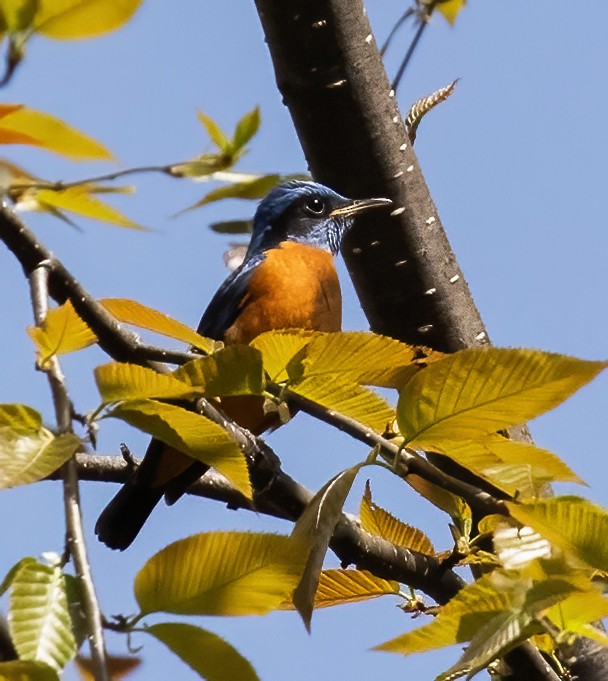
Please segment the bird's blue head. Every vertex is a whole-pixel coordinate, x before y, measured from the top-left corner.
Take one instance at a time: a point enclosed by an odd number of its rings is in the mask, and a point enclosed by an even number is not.
[[[270,249],[278,247],[281,242],[294,241],[326,250],[334,254],[338,253],[345,233],[352,225],[357,214],[374,207],[390,205],[391,201],[387,199],[352,200],[342,196],[325,186],[314,182],[294,180],[277,186],[261,201],[254,217],[252,238],[247,252],[246,259]]]

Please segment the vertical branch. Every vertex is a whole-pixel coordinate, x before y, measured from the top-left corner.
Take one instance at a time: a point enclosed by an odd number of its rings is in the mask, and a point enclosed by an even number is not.
[[[80,505],[79,484],[76,462],[73,458],[62,466],[63,491],[66,526],[66,552],[73,560],[77,577],[82,587],[83,603],[87,625],[91,654],[96,681],[110,681],[102,625],[102,618],[93,582],[85,544]],[[48,361],[48,365],[44,370],[47,375],[52,394],[58,431],[62,433],[72,432],[72,407],[57,358],[53,357]],[[43,263],[33,271],[29,277],[32,303],[36,325],[42,325],[48,310],[48,271]]]

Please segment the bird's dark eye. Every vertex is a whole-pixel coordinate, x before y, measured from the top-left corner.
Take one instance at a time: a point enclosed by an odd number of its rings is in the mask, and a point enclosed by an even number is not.
[[[323,214],[325,210],[325,204],[323,200],[317,197],[312,197],[307,199],[304,205],[304,211],[308,214],[312,216],[317,217]]]

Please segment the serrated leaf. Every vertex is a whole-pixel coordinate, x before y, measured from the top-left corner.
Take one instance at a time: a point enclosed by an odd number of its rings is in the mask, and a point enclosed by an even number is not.
[[[496,348],[472,348],[457,352],[417,373],[401,390],[397,411],[399,427],[406,442],[423,449],[432,449],[443,440],[465,440],[480,439],[499,430],[528,421],[555,407],[594,377],[607,365],[603,362],[593,362],[540,351]]]
[[[99,0],[37,0],[38,9],[34,21],[34,31],[49,38],[64,40],[78,39],[95,37],[118,29],[129,20],[141,4],[141,0],[113,0],[109,3]]]
[[[28,190],[28,201],[37,203],[39,210],[59,209],[68,211],[88,218],[131,229],[144,230],[145,228],[131,220],[118,210],[108,204],[101,201],[91,194],[96,189],[88,184],[61,190],[42,189]]]
[[[0,124],[0,143],[11,143],[9,139],[10,135],[25,136],[21,142],[11,142],[35,145],[74,160],[112,160],[113,156],[105,147],[92,138],[72,127],[60,119],[49,114],[22,106],[2,117]]]
[[[44,478],[56,470],[76,453],[81,446],[80,438],[73,434],[55,435],[41,425],[41,416],[23,405],[0,405],[0,489],[28,484]]]
[[[197,109],[197,118],[204,126],[211,140],[221,151],[225,151],[229,149],[231,143],[228,137],[221,129],[217,123],[210,117],[205,114],[201,111]]]
[[[161,374],[149,368],[131,364],[116,362],[112,362],[95,368],[94,373],[97,386],[104,404],[126,400],[150,398],[163,399],[186,399],[203,394],[202,390],[194,388],[169,374]]]
[[[459,13],[466,5],[466,0],[443,0],[435,5],[435,9],[444,16],[447,21],[452,25],[454,24]]]
[[[436,552],[430,540],[422,531],[399,520],[391,514],[377,505],[372,499],[371,491],[368,480],[360,505],[360,517],[362,529],[374,535],[379,536],[396,545],[406,549],[432,555]]]
[[[13,578],[10,593],[10,604],[7,618],[12,641],[21,659],[43,662],[59,672],[75,655],[77,649],[71,626],[71,621],[68,609],[65,578],[60,569],[36,563],[23,565]]]
[[[38,352],[38,362],[40,366],[45,366],[49,359],[55,355],[70,353],[87,347],[94,344],[97,340],[95,335],[76,313],[70,301],[48,311],[46,318],[40,326],[27,328],[27,333],[34,342]]]
[[[220,615],[229,616],[263,614],[277,608],[290,594],[297,583],[303,567],[303,556],[296,543],[286,536],[237,532],[216,532],[199,534],[171,544],[150,558],[136,576],[134,586],[135,597],[143,614],[163,611],[178,614]]]
[[[186,325],[152,308],[146,306],[136,301],[125,299],[104,299],[99,302],[115,317],[122,322],[160,334],[191,345],[196,348],[206,353],[212,352],[215,348],[215,342],[197,333]]]
[[[309,343],[302,361],[302,372],[304,377],[319,376],[331,381],[335,375],[340,382],[349,382],[386,387],[401,387],[419,368],[417,362],[428,359],[429,351],[406,345],[391,338],[372,333],[356,332],[321,333]]]
[[[566,554],[575,556],[591,567],[604,571],[608,571],[608,547],[604,539],[608,534],[608,511],[587,500],[573,496],[563,496],[536,502],[532,504],[507,503],[510,514],[522,524],[531,526],[545,538],[562,549]]]
[[[251,498],[251,487],[246,460],[241,450],[224,429],[203,416],[174,405],[147,400],[135,400],[121,403],[109,412],[108,416],[122,419],[131,425],[155,437],[170,446],[214,468],[228,479],[246,498]]]
[[[496,587],[491,576],[483,576],[478,581],[466,586],[441,608],[436,618],[428,624],[374,647],[373,650],[378,650],[406,655],[418,652],[423,652],[471,640],[478,630],[493,619],[495,615],[509,609],[514,598],[511,592]]]
[[[192,625],[181,623],[161,623],[147,627],[145,631],[158,639],[187,664],[202,678],[208,681],[258,681],[259,678],[251,664],[230,644],[216,634]]]
[[[451,681],[465,675],[470,677],[488,665],[492,661],[505,654],[519,643],[525,641],[532,633],[542,633],[542,627],[528,615],[516,610],[512,611],[508,610],[498,614],[478,630],[458,663],[437,677],[436,681]]]
[[[38,561],[31,557],[25,557],[17,562],[7,573],[2,581],[0,585],[0,596],[4,595],[4,594],[11,585],[14,577],[18,572],[22,566],[30,564],[34,564]]]
[[[249,142],[259,129],[261,119],[260,114],[259,107],[256,106],[254,109],[247,113],[238,121],[232,141],[232,148],[236,151],[240,150]]]
[[[58,674],[54,669],[44,663],[32,661],[18,660],[12,660],[14,661],[0,662],[0,681],[60,681]]]
[[[301,376],[300,356],[302,351],[319,332],[300,330],[289,330],[285,331],[273,331],[262,333],[249,344],[262,353],[264,367],[271,380],[277,382],[283,382],[288,380],[292,377]]]
[[[207,396],[221,396],[262,394],[264,386],[264,377],[261,352],[252,347],[241,345],[231,345],[217,351],[212,355],[191,361],[178,368],[172,375],[177,380],[198,388]]]
[[[306,627],[310,632],[310,623],[323,562],[330,540],[336,525],[341,516],[343,507],[357,473],[366,464],[362,463],[340,472],[318,491],[298,519],[290,535],[304,546],[307,554],[306,566],[299,582],[293,594],[293,603],[303,620]]]

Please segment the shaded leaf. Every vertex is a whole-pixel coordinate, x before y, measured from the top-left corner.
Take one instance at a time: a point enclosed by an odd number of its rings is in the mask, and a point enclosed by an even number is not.
[[[38,0],[6,0],[0,4],[0,15],[2,18],[2,23],[3,29],[10,33],[18,33],[30,28],[38,7]]]
[[[65,40],[95,37],[115,30],[125,24],[132,16],[141,4],[141,0],[113,0],[109,3],[98,0],[37,0],[38,9],[35,16],[34,31],[50,38]]]
[[[37,432],[42,425],[42,418],[40,414],[32,408],[22,404],[0,404],[0,427],[9,427],[18,433],[23,435]]]
[[[246,461],[242,452],[225,430],[205,417],[177,406],[148,400],[134,400],[120,403],[109,412],[108,416],[122,419],[131,425],[155,437],[170,446],[214,468],[223,475],[244,495],[251,499],[251,488]]]
[[[112,160],[112,154],[100,143],[52,115],[22,106],[3,116],[0,122],[0,143],[21,143],[34,145],[75,160]],[[9,142],[10,135],[22,135],[31,140],[25,139],[19,142]]]
[[[222,396],[256,394],[262,394],[264,386],[264,377],[261,353],[252,347],[241,345],[231,345],[217,351],[212,355],[191,361],[178,368],[172,375],[177,380],[198,388],[207,396]]]
[[[227,616],[263,614],[277,608],[290,594],[297,582],[303,567],[303,558],[295,543],[287,536],[238,532],[215,532],[199,534],[171,544],[148,560],[136,576],[134,586],[135,597],[142,613],[166,611],[177,614],[222,615]]]
[[[229,234],[233,235],[238,234],[251,234],[252,230],[252,220],[227,220],[225,221],[220,221],[209,224],[209,229],[219,234]]]
[[[53,668],[41,662],[21,660],[12,660],[14,661],[0,662],[0,681],[60,681],[59,676]]]
[[[362,529],[372,534],[379,536],[396,545],[407,549],[431,555],[435,553],[434,548],[430,540],[422,531],[399,520],[391,514],[377,505],[372,499],[371,491],[368,480],[360,505],[360,517]]]
[[[573,496],[563,496],[536,502],[532,504],[525,504],[508,503],[509,513],[518,521],[533,528],[552,543],[559,547],[567,554],[575,556],[591,567],[608,572],[608,547],[604,539],[608,534],[608,511],[587,500]]]
[[[255,199],[264,197],[269,191],[283,181],[283,176],[276,174],[271,174],[257,177],[253,180],[220,186],[211,190],[198,201],[194,204],[179,212],[181,213],[186,212],[220,200],[232,198],[245,199]]]
[[[460,497],[414,474],[407,475],[406,481],[413,489],[435,506],[449,515],[453,520],[458,520],[462,523],[466,523],[471,521],[472,515],[470,508],[466,502]]]
[[[402,389],[397,409],[397,417],[401,432],[407,442],[421,448],[431,449],[443,440],[465,440],[478,439],[502,429],[528,421],[555,407],[590,380],[606,366],[604,362],[593,362],[539,351],[495,348],[471,348],[455,353],[417,373]]]
[[[35,660],[47,664],[57,671],[61,670],[76,654],[76,644],[72,631],[67,599],[65,578],[60,569],[36,563],[23,564],[13,578],[10,593],[10,604],[7,618],[11,637],[20,658],[24,660]]]
[[[291,536],[302,543],[307,553],[306,567],[293,594],[293,603],[303,619],[306,628],[310,631],[310,623],[323,562],[330,540],[336,525],[342,514],[342,509],[358,472],[366,464],[362,463],[340,472],[315,494],[295,524]]]
[[[123,656],[107,655],[108,668],[112,681],[118,681],[129,675],[130,673],[141,665],[141,659],[133,656]],[[94,665],[91,659],[80,655],[75,658],[75,663],[84,681],[95,681],[94,670]]]
[[[161,623],[146,627],[145,632],[155,637],[163,643],[203,678],[209,681],[255,681],[259,679],[252,666],[235,648],[218,635],[195,626],[182,623]]]
[[[145,398],[168,399],[189,398],[202,394],[202,390],[198,390],[168,374],[160,374],[152,369],[136,365],[117,362],[113,362],[95,368],[94,373],[97,386],[104,403],[108,403]]]

